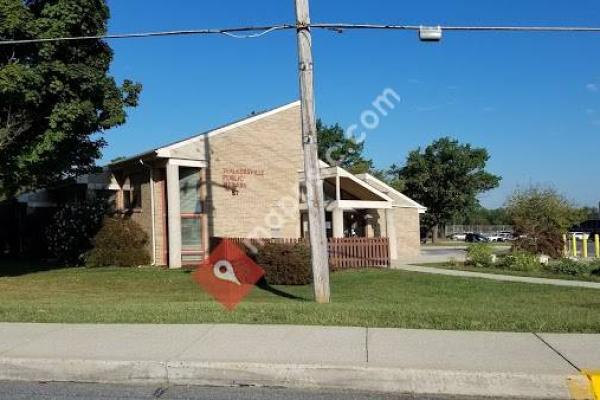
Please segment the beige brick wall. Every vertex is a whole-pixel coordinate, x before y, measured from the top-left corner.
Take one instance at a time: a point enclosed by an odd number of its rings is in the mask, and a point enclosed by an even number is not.
[[[298,171],[302,166],[301,131],[300,106],[296,105],[290,108],[204,139],[206,142],[195,142],[178,150],[180,154],[201,153],[204,147],[208,164],[205,208],[208,212],[208,228],[210,236],[225,237],[283,237],[294,238],[300,236],[299,191],[299,180]],[[238,186],[234,194],[231,186]]]
[[[150,255],[152,256],[152,236],[151,238],[152,231],[151,206],[149,176],[150,175],[148,170],[140,169],[135,169],[128,172],[130,179],[130,184],[133,186],[136,182],[141,182],[141,191],[142,207],[129,213],[131,219],[140,225],[148,235],[148,241],[147,248]]]
[[[151,257],[153,256],[152,239],[152,220],[150,172],[147,168],[141,167],[131,167],[119,172],[119,176],[122,183],[125,178],[130,178],[130,186],[134,186],[137,182],[141,182],[141,193],[142,203],[141,208],[133,210],[120,210],[120,212],[125,212],[129,218],[139,224],[148,236],[148,241],[147,248]],[[166,252],[166,210],[164,198],[164,168],[154,168],[155,214],[156,249],[154,249],[157,265],[167,265]],[[118,200],[118,207],[122,207],[122,200]],[[120,192],[117,197],[121,198],[122,194]]]
[[[167,255],[168,247],[166,230],[167,228],[166,222],[167,220],[167,212],[165,194],[166,193],[165,188],[166,183],[165,178],[165,169],[154,168],[154,173],[155,207],[155,225],[156,245],[155,252],[157,265],[168,265]]]
[[[420,249],[420,226],[418,209],[413,208],[394,208],[394,222],[396,226],[396,234],[398,257],[411,257],[419,255]]]
[[[374,233],[378,236],[383,237],[387,237],[388,233],[387,234],[387,230],[386,209],[378,209],[371,212],[374,216]],[[376,234],[379,233],[379,235]]]

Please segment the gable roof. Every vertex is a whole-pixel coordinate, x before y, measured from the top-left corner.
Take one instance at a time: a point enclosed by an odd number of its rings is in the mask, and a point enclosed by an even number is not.
[[[338,176],[345,178],[353,182],[373,194],[382,199],[382,201],[393,201],[393,199],[384,192],[375,187],[359,177],[342,168],[337,166],[332,167],[328,167],[325,168],[321,167],[321,178],[324,179],[333,177]],[[304,179],[304,174],[302,171],[301,175],[301,179]]]
[[[395,206],[399,207],[410,208],[417,208],[420,213],[426,213],[427,208],[420,204],[414,200],[395,189],[384,182],[370,174],[369,173],[355,175],[359,178],[363,180],[368,184],[376,188],[385,193],[389,196],[394,198],[396,202]]]
[[[206,137],[212,137],[229,131],[235,128],[246,125],[292,108],[300,106],[300,101],[299,100],[265,111],[242,118],[235,121],[194,135],[145,152],[137,154],[109,164],[109,166],[113,166],[129,162],[133,160],[137,160],[152,157],[168,157],[170,150],[178,148],[202,139]]]

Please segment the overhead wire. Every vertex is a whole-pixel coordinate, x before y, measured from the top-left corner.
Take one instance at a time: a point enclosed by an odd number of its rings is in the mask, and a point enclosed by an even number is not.
[[[44,43],[51,42],[124,39],[176,36],[205,35],[223,35],[237,39],[250,39],[259,38],[274,32],[287,30],[298,29],[295,24],[280,24],[276,25],[256,26],[248,26],[228,28],[198,29],[128,33],[65,37],[57,37],[22,39],[0,38],[0,46]],[[435,27],[445,31],[456,31],[521,32],[561,32],[584,33],[600,33],[600,27],[572,26],[463,26],[439,25]],[[421,25],[364,24],[345,23],[315,23],[303,28],[322,29],[341,33],[346,30],[402,30],[419,31],[425,27]]]

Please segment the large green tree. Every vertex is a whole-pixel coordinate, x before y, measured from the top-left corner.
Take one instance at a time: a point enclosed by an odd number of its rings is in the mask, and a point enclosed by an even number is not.
[[[419,148],[409,153],[406,163],[403,167],[397,169],[398,179],[404,182],[404,193],[429,208],[421,223],[430,232],[435,229],[433,237],[435,241],[438,226],[448,223],[456,215],[472,209],[478,205],[478,195],[498,186],[501,178],[486,171],[485,168],[490,156],[485,148],[475,148],[468,144],[462,144],[451,138],[445,137],[435,141],[423,150]]]
[[[107,43],[101,40],[86,40],[0,46],[0,196],[9,197],[24,189],[47,185],[67,177],[88,172],[93,169],[105,142],[101,133],[126,121],[126,108],[136,106],[141,86],[126,79],[120,86],[108,72],[113,54]],[[4,39],[27,39],[102,35],[106,33],[109,11],[105,0],[0,0],[0,37]]]
[[[319,158],[331,165],[336,165],[346,169],[355,174],[368,172],[373,169],[373,164],[372,160],[367,158],[363,155],[364,149],[364,141],[358,141],[352,137],[347,137],[343,129],[339,124],[329,125],[324,124],[320,119],[317,123]]]

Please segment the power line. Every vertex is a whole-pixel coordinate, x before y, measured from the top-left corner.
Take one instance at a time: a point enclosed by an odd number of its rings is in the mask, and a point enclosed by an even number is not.
[[[283,25],[255,26],[216,29],[199,29],[133,33],[98,35],[71,37],[60,37],[10,40],[12,39],[0,39],[0,45],[10,45],[31,44],[52,42],[69,41],[104,40],[113,39],[128,39],[157,37],[174,36],[199,35],[227,35],[227,36],[241,39],[250,38],[257,38],[272,32],[280,30],[295,29],[295,25]],[[245,35],[239,34],[246,32],[258,32],[253,34]]]
[[[580,27],[576,26],[572,27],[566,26],[448,26],[440,25],[434,27],[449,31],[504,31],[527,32],[575,32],[600,33],[600,27]],[[330,23],[318,23],[310,25],[313,28],[317,28],[335,30],[390,30],[409,30],[418,31],[423,28],[423,25],[396,25],[374,24],[352,24]]]
[[[287,24],[277,25],[236,27],[232,28],[200,29],[131,33],[67,37],[62,37],[27,39],[0,39],[0,45],[15,45],[67,41],[106,40],[115,39],[129,39],[174,36],[203,35],[224,35],[238,39],[245,39],[258,38],[273,32],[278,31],[297,29],[297,25]],[[600,33],[600,27],[562,26],[442,26],[435,27],[447,31],[463,31],[534,32],[562,32],[585,33]],[[420,25],[361,24],[343,23],[317,23],[310,25],[310,28],[330,30],[341,32],[348,30],[401,30],[418,31],[424,27]],[[249,34],[246,32],[255,32]]]

